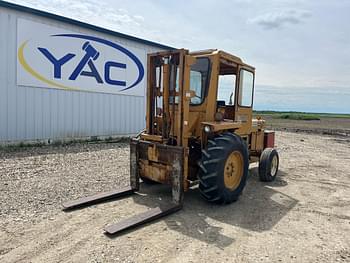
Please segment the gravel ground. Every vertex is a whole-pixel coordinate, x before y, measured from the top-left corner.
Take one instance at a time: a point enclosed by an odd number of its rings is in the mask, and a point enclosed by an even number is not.
[[[279,176],[274,183],[261,183],[258,179],[256,166],[252,166],[247,186],[239,201],[227,206],[211,205],[202,200],[196,187],[186,194],[184,209],[157,222],[113,238],[105,236],[102,230],[104,226],[169,201],[169,188],[162,186],[142,186],[140,194],[114,202],[110,202],[67,213],[60,211],[62,202],[86,195],[117,188],[128,184],[129,162],[128,143],[83,144],[26,148],[0,152],[0,262],[209,262],[350,262],[350,138],[285,132],[277,132],[277,142],[281,160]]]

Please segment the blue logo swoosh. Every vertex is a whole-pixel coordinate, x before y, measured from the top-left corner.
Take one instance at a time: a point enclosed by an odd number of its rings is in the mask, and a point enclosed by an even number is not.
[[[51,36],[66,37],[77,38],[94,41],[97,42],[104,44],[120,51],[125,54],[133,60],[136,65],[138,69],[139,73],[138,77],[135,82],[128,87],[121,90],[122,91],[124,91],[132,88],[141,82],[144,76],[144,69],[142,64],[140,60],[131,52],[127,49],[113,42],[107,40],[92,36],[77,34],[57,34]]]

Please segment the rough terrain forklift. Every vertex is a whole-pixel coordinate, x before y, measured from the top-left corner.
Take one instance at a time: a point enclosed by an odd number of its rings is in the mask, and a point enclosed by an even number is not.
[[[98,203],[110,199],[131,194],[139,190],[140,178],[145,183],[159,183],[171,185],[173,204],[155,208],[105,228],[106,233],[114,234],[151,221],[181,209],[185,192],[198,183],[199,191],[205,200],[221,204],[228,204],[237,200],[245,187],[250,163],[259,162],[259,176],[262,181],[273,181],[277,175],[279,160],[277,152],[274,148],[274,132],[264,131],[264,121],[260,118],[253,119],[252,112],[255,69],[235,56],[219,50],[205,50],[191,53],[187,50],[182,49],[148,54],[146,129],[130,141],[130,187],[79,199],[64,204],[64,209],[67,210]]]

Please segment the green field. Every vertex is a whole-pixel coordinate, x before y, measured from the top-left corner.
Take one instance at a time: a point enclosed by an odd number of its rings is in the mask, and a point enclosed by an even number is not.
[[[266,124],[266,128],[271,129],[277,130],[298,131],[302,131],[323,134],[330,134],[346,136],[350,136],[350,114],[342,114],[320,113],[294,112],[261,111],[254,111],[254,116],[260,116],[264,119]]]
[[[263,115],[261,116],[268,115],[274,117],[272,118],[280,119],[301,120],[319,120],[322,118],[350,118],[350,114],[343,114],[323,113],[317,113],[297,112],[289,111],[289,112],[269,111],[254,111],[254,115]]]

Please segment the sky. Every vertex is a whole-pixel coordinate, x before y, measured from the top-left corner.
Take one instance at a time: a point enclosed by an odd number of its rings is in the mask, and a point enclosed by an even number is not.
[[[175,47],[193,50],[216,48],[232,53],[242,58],[244,62],[256,67],[256,83],[254,108],[260,110],[292,110],[320,112],[350,113],[350,0],[224,0],[209,1],[207,0],[179,1],[141,0],[126,1],[112,0],[16,0],[11,2],[46,11],[135,36]]]

